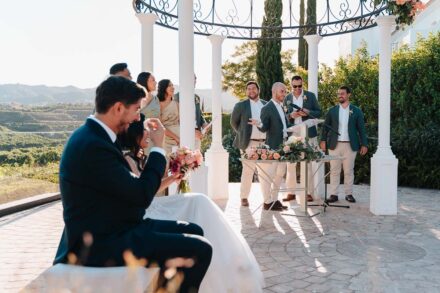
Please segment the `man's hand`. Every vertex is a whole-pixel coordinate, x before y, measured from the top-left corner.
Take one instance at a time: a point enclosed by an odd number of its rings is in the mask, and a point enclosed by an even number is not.
[[[325,141],[321,141],[320,144],[320,146],[321,150],[325,152],[326,150],[326,142]]]
[[[259,126],[260,122],[261,124],[260,120],[256,119],[254,119],[250,118],[248,124],[252,125]]]
[[[368,151],[368,148],[365,146],[361,146],[360,151],[359,150],[360,155],[364,156]]]
[[[151,140],[154,146],[163,148],[163,143],[165,132],[165,128],[162,124],[160,120],[156,118],[148,118],[144,123],[144,127],[149,131],[149,135]]]
[[[301,111],[298,112],[300,116],[305,117],[309,115],[310,111],[308,109],[302,108]]]
[[[290,116],[293,120],[294,119],[301,117],[300,112],[296,111],[295,111],[291,113]]]
[[[195,135],[196,139],[201,140],[202,140],[203,136],[202,132],[200,130],[196,129],[195,130]]]

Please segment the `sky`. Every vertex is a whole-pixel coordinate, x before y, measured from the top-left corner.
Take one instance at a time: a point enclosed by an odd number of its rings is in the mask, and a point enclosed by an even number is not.
[[[119,62],[127,62],[134,78],[140,71],[141,56],[140,47],[140,24],[131,5],[131,0],[56,0],[20,1],[0,0],[0,84],[15,83],[34,85],[63,86],[72,85],[83,88],[96,87],[107,75],[110,65]],[[154,73],[157,80],[168,78],[178,84],[178,32],[155,25],[154,50]],[[197,88],[211,88],[211,44],[205,36],[195,36],[195,71],[198,77]],[[319,44],[319,61],[331,66],[338,57],[339,48],[338,43],[339,37],[326,37]],[[241,41],[226,39],[223,44],[223,61],[229,58]],[[297,41],[283,41],[283,49],[297,48]]]

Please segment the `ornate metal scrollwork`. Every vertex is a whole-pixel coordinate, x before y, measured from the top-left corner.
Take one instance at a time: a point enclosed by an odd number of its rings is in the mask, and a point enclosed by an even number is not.
[[[302,30],[306,33],[316,27],[317,33],[323,36],[331,36],[366,29],[376,25],[375,20],[377,16],[387,13],[386,4],[374,5],[374,0],[317,0],[317,17],[318,23],[314,25],[299,25],[299,0],[283,0],[283,22],[281,40],[300,39],[299,31]],[[239,39],[256,40],[262,38],[262,20],[264,0],[247,0],[248,4],[244,5],[246,1],[242,0],[194,0],[194,8],[193,12],[195,33],[201,35],[219,34],[232,39]],[[156,24],[173,29],[178,30],[178,0],[133,0],[133,8],[138,13],[155,13],[158,17]],[[274,32],[279,31],[280,27],[267,28],[270,32],[265,38],[270,39],[276,35],[270,33],[271,29]]]

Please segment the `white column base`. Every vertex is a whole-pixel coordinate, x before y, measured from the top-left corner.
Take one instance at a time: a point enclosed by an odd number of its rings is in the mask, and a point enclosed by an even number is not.
[[[208,168],[204,162],[200,167],[191,174],[189,182],[190,184],[191,192],[195,192],[199,193],[208,194]]]
[[[390,149],[389,151],[383,150],[378,150],[371,159],[371,176],[370,199],[370,211],[376,215],[397,215],[397,200],[398,160],[392,153]]]
[[[228,164],[229,154],[226,150],[212,150],[210,149],[206,151],[205,158],[205,162],[209,169],[208,178],[208,196],[212,199],[228,199],[229,197],[228,187],[229,181],[229,168]]]

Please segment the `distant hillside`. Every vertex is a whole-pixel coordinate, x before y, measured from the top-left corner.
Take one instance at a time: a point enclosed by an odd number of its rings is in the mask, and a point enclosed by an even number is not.
[[[95,89],[81,89],[73,86],[59,87],[50,87],[43,85],[33,86],[18,84],[5,84],[0,86],[0,104],[15,103],[27,105],[44,105],[64,103],[93,103]]]

